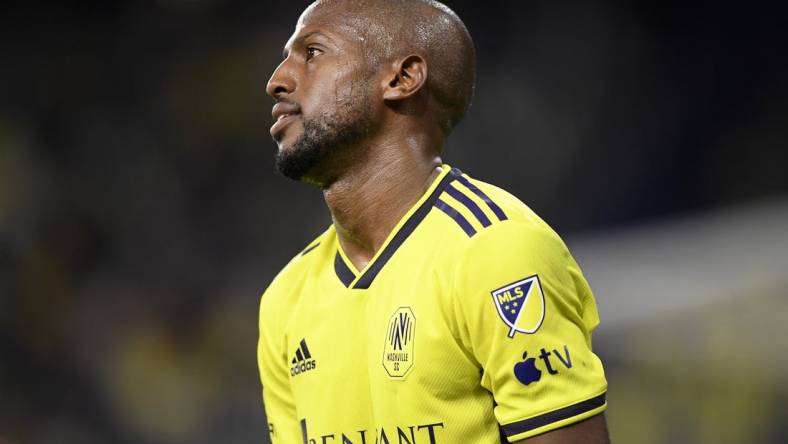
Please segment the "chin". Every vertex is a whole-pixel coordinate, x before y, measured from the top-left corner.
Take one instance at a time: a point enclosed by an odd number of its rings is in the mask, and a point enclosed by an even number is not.
[[[281,154],[286,152],[291,149],[292,149],[292,143],[287,143],[284,141],[277,141],[276,143],[278,148],[278,152],[281,156]]]
[[[279,152],[283,152],[288,151],[293,149],[298,139],[295,134],[286,133],[281,135],[280,139],[275,139]]]

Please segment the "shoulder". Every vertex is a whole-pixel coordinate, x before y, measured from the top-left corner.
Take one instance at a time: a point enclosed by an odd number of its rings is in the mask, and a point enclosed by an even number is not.
[[[472,181],[507,215],[505,220],[495,223],[466,239],[450,253],[454,259],[449,302],[460,308],[459,312],[469,324],[483,332],[490,324],[511,327],[510,334],[515,331],[532,332],[544,323],[565,333],[570,330],[580,332],[586,336],[598,325],[599,321],[592,292],[579,267],[561,238],[551,227],[520,200],[500,188],[478,181]]]
[[[489,212],[497,215],[492,223],[460,242],[452,243],[451,260],[454,264],[452,276],[455,295],[461,298],[470,293],[489,293],[501,288],[535,277],[555,295],[576,306],[586,296],[577,291],[577,279],[582,274],[564,242],[556,232],[527,205],[507,191],[487,183],[463,175],[473,192],[484,196],[479,199],[491,208]]]
[[[464,218],[473,229],[463,242],[456,242],[455,257],[464,261],[489,260],[500,262],[513,259],[522,260],[528,256],[559,259],[565,259],[568,254],[565,244],[556,232],[526,204],[506,190],[463,174],[452,184],[454,191],[449,186],[444,194],[454,199],[446,204],[459,214],[455,220]],[[440,199],[448,199],[442,195]]]
[[[494,204],[499,207],[506,220],[524,228],[531,228],[537,230],[541,230],[546,234],[557,236],[547,223],[539,216],[526,204],[517,197],[505,190],[492,184],[476,179],[465,176],[469,182],[483,193],[487,195]]]
[[[283,306],[290,307],[295,301],[291,299],[299,293],[293,290],[302,285],[309,270],[316,266],[325,259],[325,250],[328,250],[329,239],[334,227],[330,227],[309,243],[284,266],[271,282],[261,297],[260,306],[261,316],[271,316]]]

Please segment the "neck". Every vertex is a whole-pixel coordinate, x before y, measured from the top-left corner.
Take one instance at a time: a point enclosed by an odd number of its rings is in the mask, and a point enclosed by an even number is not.
[[[367,153],[362,162],[345,171],[324,190],[324,197],[331,214],[341,247],[355,267],[360,270],[367,264],[381,247],[397,223],[408,210],[424,193],[440,172],[441,158],[422,145],[429,141],[413,138],[403,141],[373,144],[367,147]]]

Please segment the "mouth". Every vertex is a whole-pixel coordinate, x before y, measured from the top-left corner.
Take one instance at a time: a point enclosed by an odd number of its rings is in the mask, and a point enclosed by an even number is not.
[[[278,134],[291,122],[297,118],[299,114],[284,114],[279,116],[270,129],[270,134],[276,139]]]
[[[282,132],[284,128],[297,118],[300,114],[300,110],[298,106],[294,104],[284,102],[280,102],[275,105],[272,112],[272,115],[274,122],[270,129],[270,133],[273,138],[278,141],[279,139],[277,136]]]

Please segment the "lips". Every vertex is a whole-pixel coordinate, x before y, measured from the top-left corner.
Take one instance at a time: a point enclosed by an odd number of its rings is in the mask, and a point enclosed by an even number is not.
[[[278,133],[279,133],[291,122],[296,119],[299,114],[300,116],[300,108],[297,104],[286,102],[279,102],[272,108],[272,115],[274,122],[270,129],[270,134],[276,139]]]

